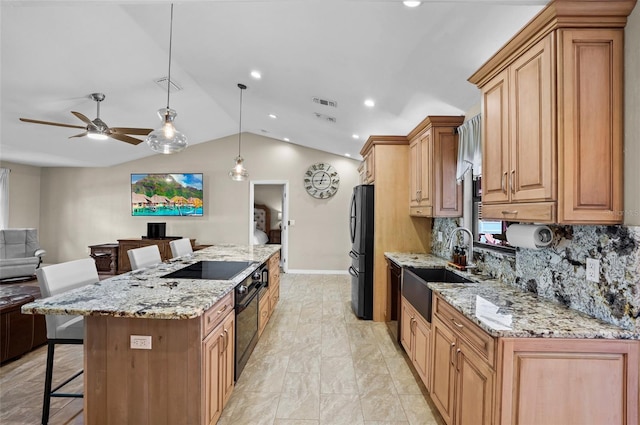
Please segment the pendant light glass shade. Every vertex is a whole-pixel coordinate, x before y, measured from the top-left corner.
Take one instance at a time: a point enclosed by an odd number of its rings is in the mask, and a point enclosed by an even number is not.
[[[173,4],[171,4],[170,34],[169,41],[169,62],[167,82],[167,104],[166,108],[159,109],[158,114],[163,123],[159,129],[153,131],[147,136],[146,141],[149,147],[155,152],[165,154],[170,154],[183,151],[188,145],[186,136],[182,133],[176,130],[174,123],[175,118],[177,115],[176,111],[170,108],[169,103],[170,96],[171,74],[172,33],[173,19]]]
[[[241,144],[242,122],[242,91],[246,89],[247,86],[239,83],[238,86],[240,89],[240,109],[239,120],[238,143],[238,155],[235,159],[235,165],[229,173],[229,177],[234,181],[245,181],[249,175],[243,164],[244,160],[241,155]]]
[[[177,114],[174,109],[158,109],[158,115],[164,123],[162,127],[150,133],[146,139],[147,143],[152,150],[158,153],[167,154],[177,153],[185,149],[188,145],[186,136],[182,133],[176,130],[173,122]]]
[[[249,175],[243,164],[244,159],[240,156],[235,158],[236,164],[233,169],[229,172],[229,176],[232,180],[237,181],[245,181]]]

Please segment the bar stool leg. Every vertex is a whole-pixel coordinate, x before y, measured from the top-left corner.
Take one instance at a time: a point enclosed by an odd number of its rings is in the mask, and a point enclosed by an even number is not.
[[[42,425],[47,425],[49,418],[51,396],[51,392],[53,369],[55,343],[48,341],[48,346],[46,367],[45,382],[44,395],[42,417]]]

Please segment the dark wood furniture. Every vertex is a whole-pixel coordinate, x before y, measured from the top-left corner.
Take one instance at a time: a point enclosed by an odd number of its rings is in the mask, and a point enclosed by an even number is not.
[[[271,229],[269,233],[269,239],[268,243],[273,244],[281,244],[281,229]]]
[[[181,238],[179,237],[167,237],[160,239],[140,238],[122,239],[118,239],[119,246],[118,251],[118,266],[117,270],[118,274],[131,271],[131,265],[128,256],[127,251],[133,249],[151,245],[157,245],[159,249],[162,261],[165,261],[172,258],[172,255],[169,243],[172,240]],[[193,248],[195,245],[195,239],[190,239]]]
[[[17,358],[37,347],[46,343],[46,326],[44,316],[40,315],[21,314],[21,306],[41,297],[38,286],[24,285],[5,285],[0,290],[0,363]]]
[[[117,274],[118,266],[118,257],[119,243],[107,243],[105,244],[91,245],[89,247],[91,251],[90,256],[95,259],[97,269],[99,274],[108,274],[113,275]]]

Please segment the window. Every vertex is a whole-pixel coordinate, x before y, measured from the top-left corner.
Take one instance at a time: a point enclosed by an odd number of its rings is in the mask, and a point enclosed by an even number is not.
[[[482,219],[482,204],[481,197],[482,193],[481,182],[481,177],[478,177],[473,183],[472,200],[473,222],[474,245],[489,248],[497,248],[501,250],[505,248],[510,251],[515,249],[508,244],[506,238],[506,230],[509,223],[505,221],[485,220]]]

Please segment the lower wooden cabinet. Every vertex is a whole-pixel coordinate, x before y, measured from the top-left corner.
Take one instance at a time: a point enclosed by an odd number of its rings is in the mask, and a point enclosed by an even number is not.
[[[499,349],[502,355],[502,368],[500,423],[516,425],[529,424],[638,424],[638,384],[639,350],[638,341],[616,340],[554,339],[505,339],[500,339]]]
[[[401,318],[400,341],[405,350],[409,356],[418,374],[429,391],[430,383],[429,375],[431,355],[431,331],[428,323],[413,307],[403,296],[401,299]]]
[[[216,328],[211,331],[203,341],[203,390],[205,419],[202,423],[210,425],[216,424],[234,388],[234,369],[235,365],[234,352],[235,330],[235,312],[232,310]]]
[[[269,290],[261,296],[259,303],[259,311],[258,326],[259,336],[261,336],[268,322],[270,315],[270,303],[271,299]]]

